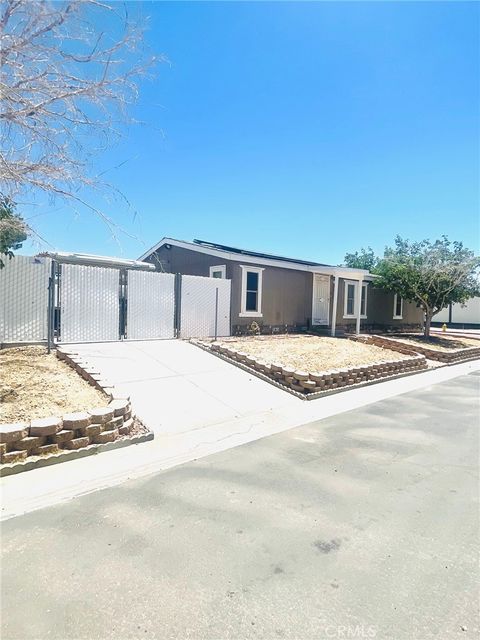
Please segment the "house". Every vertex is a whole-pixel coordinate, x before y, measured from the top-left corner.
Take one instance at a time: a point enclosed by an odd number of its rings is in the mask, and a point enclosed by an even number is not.
[[[368,271],[328,265],[314,262],[245,250],[200,240],[189,242],[164,237],[138,259],[155,264],[158,269],[166,272],[231,279],[231,322],[233,334],[246,333],[254,320],[264,333],[308,330],[317,330],[334,335],[341,333],[379,330],[418,329],[422,321],[422,314],[414,304],[405,302],[398,296],[373,287],[374,277]]]

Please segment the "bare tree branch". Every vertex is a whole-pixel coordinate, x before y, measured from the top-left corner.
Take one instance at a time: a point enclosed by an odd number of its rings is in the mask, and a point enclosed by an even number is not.
[[[165,58],[148,57],[144,52],[142,26],[131,22],[125,5],[118,3],[113,5],[95,0],[52,1],[4,0],[5,9],[0,17],[0,96],[0,132],[2,139],[0,158],[0,191],[14,199],[29,190],[38,191],[81,203],[99,215],[110,226],[112,221],[78,194],[83,189],[110,188],[93,169],[92,158],[107,148],[119,137],[122,125],[132,122],[127,113],[138,98],[138,81],[149,72],[154,63]]]

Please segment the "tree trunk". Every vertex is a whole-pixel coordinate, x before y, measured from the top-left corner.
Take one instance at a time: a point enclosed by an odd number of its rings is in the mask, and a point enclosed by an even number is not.
[[[428,311],[425,315],[424,333],[424,337],[428,338],[430,335],[430,331],[431,321],[433,316],[432,312]]]

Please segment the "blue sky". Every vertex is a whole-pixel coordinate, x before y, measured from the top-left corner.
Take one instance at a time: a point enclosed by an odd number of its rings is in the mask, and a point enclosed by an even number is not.
[[[369,245],[379,252],[398,234],[415,240],[445,234],[479,251],[479,4],[458,2],[392,3],[146,2],[129,7],[150,17],[146,41],[153,51],[167,55],[171,63],[159,66],[155,80],[142,82],[140,100],[134,115],[146,124],[129,129],[122,141],[98,161],[98,167],[123,166],[108,173],[108,179],[122,190],[137,214],[118,203],[107,205],[96,195],[94,200],[132,237],[120,233],[118,245],[104,225],[88,213],[73,215],[67,207],[46,202],[37,207],[32,223],[53,248],[136,258],[164,235],[187,240],[195,238],[336,264],[342,261],[345,252]],[[39,248],[29,242],[24,245],[23,254]]]

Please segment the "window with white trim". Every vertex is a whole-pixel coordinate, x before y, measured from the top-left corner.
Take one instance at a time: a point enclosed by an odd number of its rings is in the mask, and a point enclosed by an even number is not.
[[[394,294],[394,302],[393,315],[393,319],[403,319],[403,298],[398,295],[399,294]]]
[[[351,281],[345,281],[344,300],[344,318],[356,318],[356,303],[358,287],[359,282]],[[364,319],[367,318],[367,292],[368,284],[363,283],[362,288],[360,304],[360,317]]]
[[[349,317],[347,316],[355,317],[355,296],[356,286],[354,283],[350,283],[346,282],[345,285],[345,303],[344,316]]]
[[[363,319],[367,317],[367,286],[366,284],[362,284],[361,304],[360,311],[360,315]]]
[[[218,265],[216,266],[211,266],[209,269],[209,273],[210,277],[215,278],[225,279],[226,277],[226,265]]]
[[[242,317],[262,317],[261,305],[262,301],[262,292],[263,268],[240,265],[242,271],[241,288],[241,311],[239,315]]]

